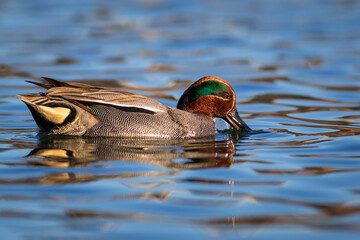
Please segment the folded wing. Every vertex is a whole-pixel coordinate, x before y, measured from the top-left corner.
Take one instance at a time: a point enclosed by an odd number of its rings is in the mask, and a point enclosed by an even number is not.
[[[165,112],[167,108],[156,100],[137,94],[119,90],[115,90],[93,86],[81,83],[75,83],[63,82],[48,78],[43,78],[50,84],[36,84],[49,90],[45,93],[49,98],[53,97],[57,98],[59,97],[76,104],[77,102],[88,107],[98,104],[112,106],[122,109],[120,110],[139,112],[150,113]]]

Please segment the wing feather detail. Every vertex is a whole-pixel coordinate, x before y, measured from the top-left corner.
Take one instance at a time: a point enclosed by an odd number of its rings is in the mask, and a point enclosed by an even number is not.
[[[48,89],[46,93],[47,97],[59,97],[72,102],[78,102],[86,105],[99,104],[108,105],[121,108],[125,108],[136,111],[152,113],[162,112],[166,112],[167,110],[166,106],[155,100],[141,95],[120,90],[114,90],[105,88],[97,87],[85,84],[79,83],[66,83],[51,79],[51,88],[49,85],[45,85]],[[145,111],[140,110],[144,109]]]

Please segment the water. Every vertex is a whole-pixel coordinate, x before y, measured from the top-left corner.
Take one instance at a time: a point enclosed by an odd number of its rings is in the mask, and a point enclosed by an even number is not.
[[[149,0],[127,1],[47,1],[0,1],[0,227],[2,239],[204,239],[358,239],[360,228],[360,106],[360,3],[356,1],[265,0],[225,1],[175,1]],[[14,95],[40,91],[24,81],[46,76],[68,81],[81,81],[104,86],[124,89],[153,97],[167,105],[176,106],[176,100],[190,83],[205,75],[214,75],[228,80],[236,90],[239,114],[255,130],[253,134],[237,136],[233,133],[223,132],[210,139],[182,141],[126,141],[108,138],[36,137],[37,128],[27,108]]]

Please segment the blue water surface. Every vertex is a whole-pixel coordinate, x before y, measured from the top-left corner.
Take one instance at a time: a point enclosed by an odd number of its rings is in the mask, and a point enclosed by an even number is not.
[[[0,235],[2,239],[259,239],[359,239],[360,229],[360,79],[360,1],[263,0],[186,1],[164,0],[108,1],[92,0],[62,1],[24,0],[0,1]],[[24,103],[16,98],[17,94],[42,91],[25,80],[40,81],[41,75],[67,81],[77,81],[140,93],[173,107],[185,89],[196,80],[207,75],[218,76],[230,82],[237,94],[237,107],[244,120],[255,131],[241,135],[227,130],[225,122],[218,122],[220,131],[214,138],[164,141],[130,140],[111,138],[37,137],[37,127]]]

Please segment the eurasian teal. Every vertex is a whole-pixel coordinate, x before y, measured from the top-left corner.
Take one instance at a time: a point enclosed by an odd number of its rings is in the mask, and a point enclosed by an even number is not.
[[[182,95],[177,105],[177,109],[166,106],[153,99],[134,93],[118,90],[103,88],[75,82],[63,82],[48,78],[44,78],[48,83],[29,82],[47,89],[44,93],[20,95],[18,96],[29,108],[40,130],[40,134],[90,136],[137,137],[171,138],[175,139],[204,137],[214,135],[216,131],[214,117],[222,118],[236,129],[247,131],[251,130],[238,114],[236,107],[236,95],[230,84],[223,79],[211,76],[207,76],[200,79],[191,85]]]

